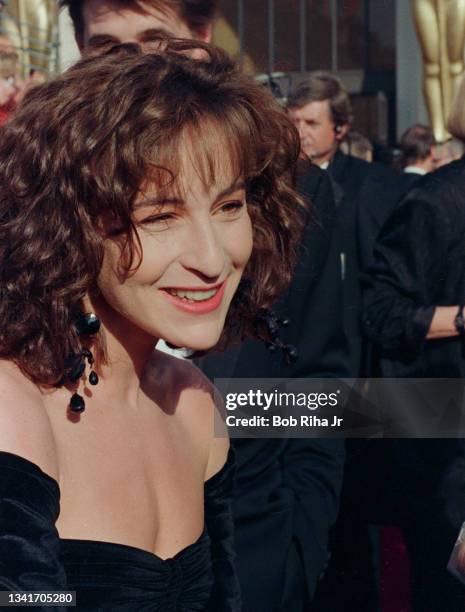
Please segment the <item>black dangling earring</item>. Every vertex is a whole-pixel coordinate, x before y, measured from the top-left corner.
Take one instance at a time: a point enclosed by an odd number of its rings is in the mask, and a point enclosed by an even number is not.
[[[65,379],[72,384],[76,383],[81,377],[85,370],[85,364],[81,354],[75,354],[68,357],[65,363]],[[70,403],[70,408],[72,412],[79,413],[85,409],[85,403],[83,397],[76,393],[74,393],[71,398]]]
[[[71,398],[70,401],[70,410],[75,413],[79,413],[84,411],[85,409],[85,401],[83,397],[77,393],[74,393]]]
[[[66,365],[66,378],[71,382],[75,384],[84,373],[85,369],[85,362],[86,358],[91,369],[94,363],[94,358],[92,352],[87,348],[83,348],[80,353],[70,356]],[[99,331],[101,324],[100,319],[93,313],[80,313],[75,322],[76,328],[80,336],[92,336]],[[76,392],[72,395],[70,402],[70,410],[75,413],[82,413],[85,409],[85,400],[81,395]],[[97,373],[92,369],[89,375],[89,383],[94,386],[98,384],[99,380]]]
[[[87,359],[89,366],[92,367],[94,363],[94,358],[92,353],[89,349],[85,348],[82,351],[83,356]],[[98,384],[99,380],[97,373],[92,369],[89,375],[89,383],[94,386]]]
[[[99,331],[101,324],[100,320],[96,314],[92,313],[79,313],[75,323],[78,334],[84,336],[90,336],[95,335]]]

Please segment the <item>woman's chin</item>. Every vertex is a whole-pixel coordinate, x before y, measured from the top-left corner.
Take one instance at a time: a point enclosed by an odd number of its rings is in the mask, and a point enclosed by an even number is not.
[[[220,337],[219,333],[208,337],[193,338],[191,337],[172,339],[167,338],[163,340],[170,349],[186,349],[191,352],[202,351],[206,351],[212,349],[218,342]]]
[[[193,352],[198,351],[206,351],[215,347],[219,341],[223,330],[224,320],[211,322],[207,324],[185,326],[184,330],[180,325],[178,330],[174,329],[170,329],[171,333],[167,333],[163,338],[166,344],[171,348],[183,348]]]

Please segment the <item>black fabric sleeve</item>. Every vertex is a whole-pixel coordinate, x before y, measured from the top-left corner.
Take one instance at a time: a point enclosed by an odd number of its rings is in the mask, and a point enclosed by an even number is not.
[[[399,177],[388,167],[374,162],[370,167],[371,172],[363,182],[360,192],[357,211],[357,231],[358,253],[360,260],[360,269],[365,269],[372,261],[373,248],[382,227],[395,208],[401,194],[401,186]]]
[[[55,525],[59,512],[59,485],[30,461],[10,453],[0,452],[0,589],[13,591],[66,590],[66,576],[59,558],[59,537]]]
[[[294,522],[293,533],[298,543],[303,560],[309,597],[313,596],[319,576],[326,566],[328,555],[328,530],[335,522],[338,512],[345,456],[344,440],[330,439],[293,439],[288,442],[286,450],[282,456],[283,480],[286,486],[292,490],[295,498]]]
[[[447,272],[447,246],[450,240],[450,225],[447,213],[438,198],[419,189],[414,189],[393,213],[381,231],[374,249],[374,261],[362,278],[364,293],[363,327],[367,337],[387,351],[404,350],[417,355],[423,347],[437,304],[437,296],[441,295]]]
[[[235,469],[234,451],[231,447],[225,466],[215,475],[205,483],[205,523],[211,542],[211,549],[214,579],[214,583],[211,596],[207,608],[207,612],[239,612],[241,608],[240,588],[235,566],[234,539],[234,526],[231,507],[233,494]]]

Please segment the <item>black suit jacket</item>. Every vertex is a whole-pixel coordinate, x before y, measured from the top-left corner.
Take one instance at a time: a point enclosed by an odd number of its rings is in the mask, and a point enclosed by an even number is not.
[[[287,557],[292,541],[296,541],[302,556],[308,592],[312,594],[327,558],[327,532],[336,517],[342,476],[344,449],[340,440],[318,440],[232,439],[238,462],[237,489],[235,503],[236,542],[238,572],[243,594],[244,612],[271,612],[280,610]],[[291,320],[281,331],[281,338],[298,348],[298,360],[287,366],[280,352],[269,352],[263,343],[251,340],[222,354],[212,353],[202,359],[200,365],[209,378],[222,377],[319,377],[348,377],[347,347],[342,330],[338,247],[332,238],[336,216],[331,186],[326,173],[312,165],[299,182],[299,191],[313,200],[314,208],[313,221],[308,226],[302,241],[302,253],[289,291],[274,309]]]
[[[363,276],[364,292],[364,328],[366,335],[380,348],[384,375],[392,377],[462,378],[465,374],[465,361],[462,338],[454,337],[425,341],[436,306],[463,304],[465,299],[465,234],[465,157],[420,179],[396,208],[383,228],[375,247],[373,263]]]
[[[412,188],[421,180],[422,176],[421,174],[410,172],[403,172],[399,179],[399,198],[404,197],[411,188]]]
[[[328,172],[334,185],[338,218],[337,239],[341,252],[341,262],[343,281],[343,298],[344,326],[350,348],[350,356],[351,376],[358,377],[361,372],[362,348],[362,334],[360,322],[361,298],[360,273],[371,261],[375,240],[382,226],[394,208],[399,196],[399,184],[398,177],[392,169],[382,164],[370,163],[355,157],[346,155],[337,150],[328,168]]]

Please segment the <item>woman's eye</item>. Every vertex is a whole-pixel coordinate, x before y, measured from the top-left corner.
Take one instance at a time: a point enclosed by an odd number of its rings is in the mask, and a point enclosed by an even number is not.
[[[244,206],[244,202],[242,201],[231,201],[225,203],[221,205],[221,211],[226,213],[229,214],[233,214],[239,212]]]
[[[169,213],[153,215],[142,220],[139,223],[143,225],[149,225],[154,224],[156,225],[161,224],[167,224],[175,218],[173,214]]]

